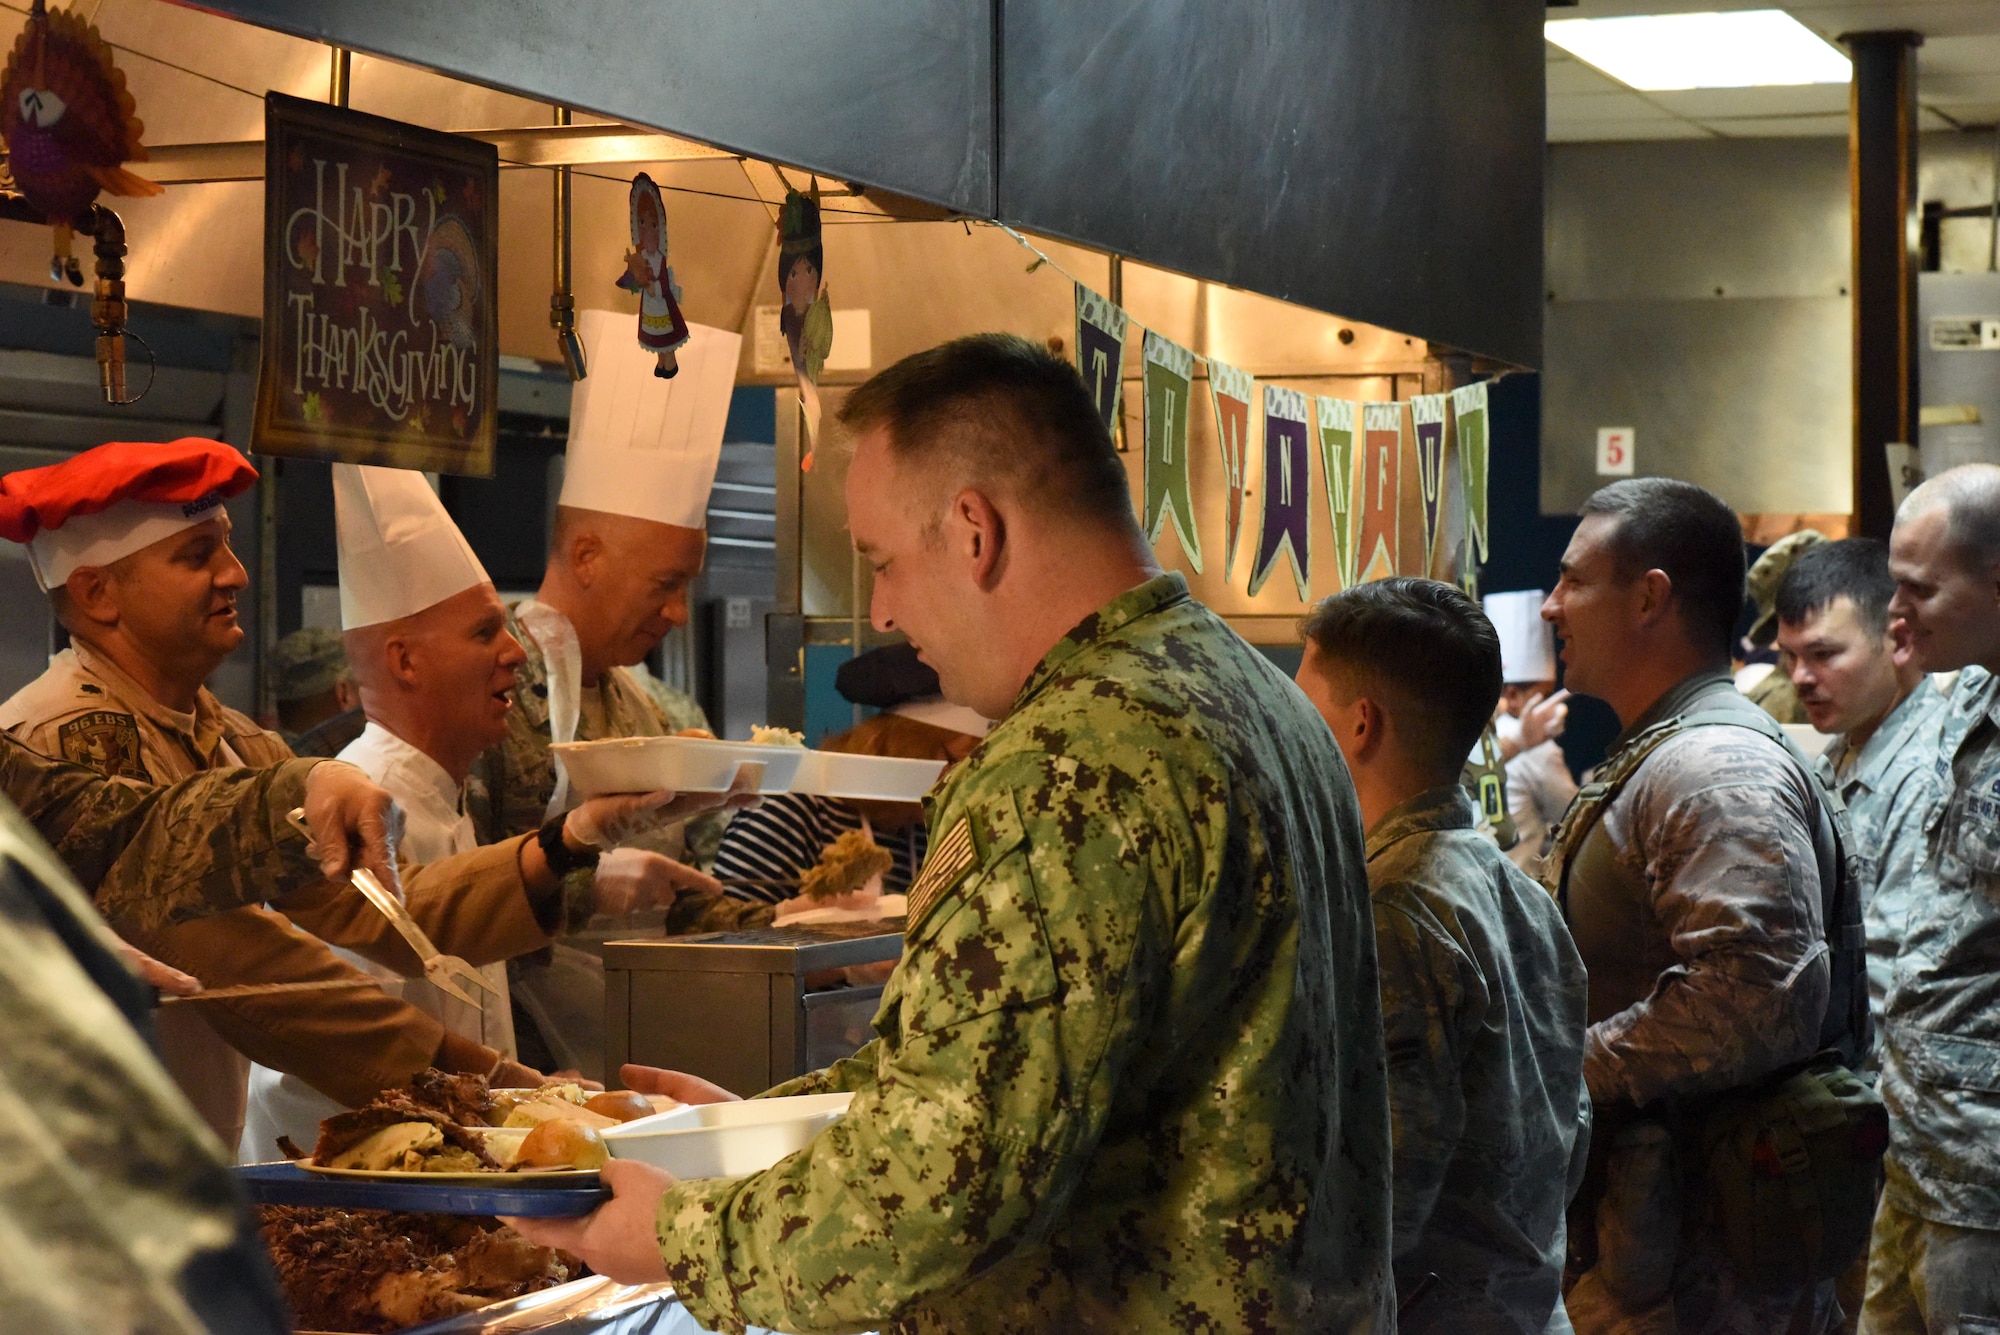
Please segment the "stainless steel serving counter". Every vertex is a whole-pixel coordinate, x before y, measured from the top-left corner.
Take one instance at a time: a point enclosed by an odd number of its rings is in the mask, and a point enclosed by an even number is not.
[[[616,941],[605,944],[606,994],[605,1050],[607,1074],[624,1061],[694,1073],[746,1097],[850,1055],[872,1036],[869,1026],[883,990],[879,984],[856,986],[842,978],[845,971],[896,960],[901,954],[901,918],[862,923],[782,926],[663,939]]]

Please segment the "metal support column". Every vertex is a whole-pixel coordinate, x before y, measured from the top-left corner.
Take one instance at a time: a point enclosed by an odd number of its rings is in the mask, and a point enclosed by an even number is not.
[[[1916,170],[1918,32],[1895,30],[1842,35],[1854,61],[1850,105],[1850,180],[1853,250],[1853,500],[1856,534],[1887,539],[1894,519],[1885,444],[1916,442],[1918,418],[1916,346],[1916,275],[1921,265]]]

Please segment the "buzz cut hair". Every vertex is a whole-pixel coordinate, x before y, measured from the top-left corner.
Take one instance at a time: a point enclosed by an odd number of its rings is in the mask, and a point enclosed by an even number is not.
[[[1898,521],[1906,520],[1936,504],[1944,506],[1948,537],[1952,551],[1965,568],[1982,575],[2000,566],[2000,467],[1983,462],[1957,466],[1924,482],[1907,497],[1898,512]]]
[[[1885,636],[1889,623],[1889,604],[1897,587],[1889,568],[1887,547],[1877,539],[1851,538],[1817,545],[1800,554],[1789,567],[1776,592],[1775,609],[1780,623],[1796,626],[1830,607],[1841,596],[1850,598],[1859,620],[1872,636]]]
[[[1494,715],[1502,690],[1502,650],[1497,632],[1479,604],[1452,585],[1417,577],[1394,577],[1357,586],[1321,600],[1301,622],[1301,634],[1335,670],[1351,675],[1351,684],[1382,703],[1419,763],[1436,774],[1458,773]]]
[[[960,338],[902,359],[855,389],[840,408],[837,419],[853,434],[885,427],[890,452],[901,467],[919,466],[937,479],[940,490],[969,486],[1005,492],[1032,512],[1139,534],[1128,475],[1089,391],[1073,366],[1041,345],[1013,334],[989,333]]]
[[[1695,484],[1666,477],[1628,478],[1603,487],[1587,499],[1578,514],[1584,518],[1603,515],[1615,520],[1604,540],[1619,580],[1628,583],[1657,568],[1667,576],[1687,634],[1704,648],[1726,657],[1730,654],[1745,599],[1746,563],[1741,523],[1725,501]]]

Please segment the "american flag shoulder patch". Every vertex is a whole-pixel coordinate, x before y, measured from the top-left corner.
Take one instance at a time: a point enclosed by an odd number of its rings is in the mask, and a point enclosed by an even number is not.
[[[916,880],[907,893],[905,934],[914,930],[943,894],[954,886],[976,865],[978,858],[970,818],[962,816],[943,838],[932,845]]]

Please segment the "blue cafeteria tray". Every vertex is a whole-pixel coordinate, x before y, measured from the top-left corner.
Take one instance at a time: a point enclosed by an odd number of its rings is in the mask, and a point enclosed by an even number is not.
[[[596,1177],[545,1185],[525,1185],[502,1176],[493,1186],[460,1182],[425,1182],[418,1176],[409,1181],[335,1177],[308,1172],[289,1160],[238,1166],[234,1171],[253,1204],[313,1206],[486,1216],[571,1217],[588,1214],[612,1197]]]

